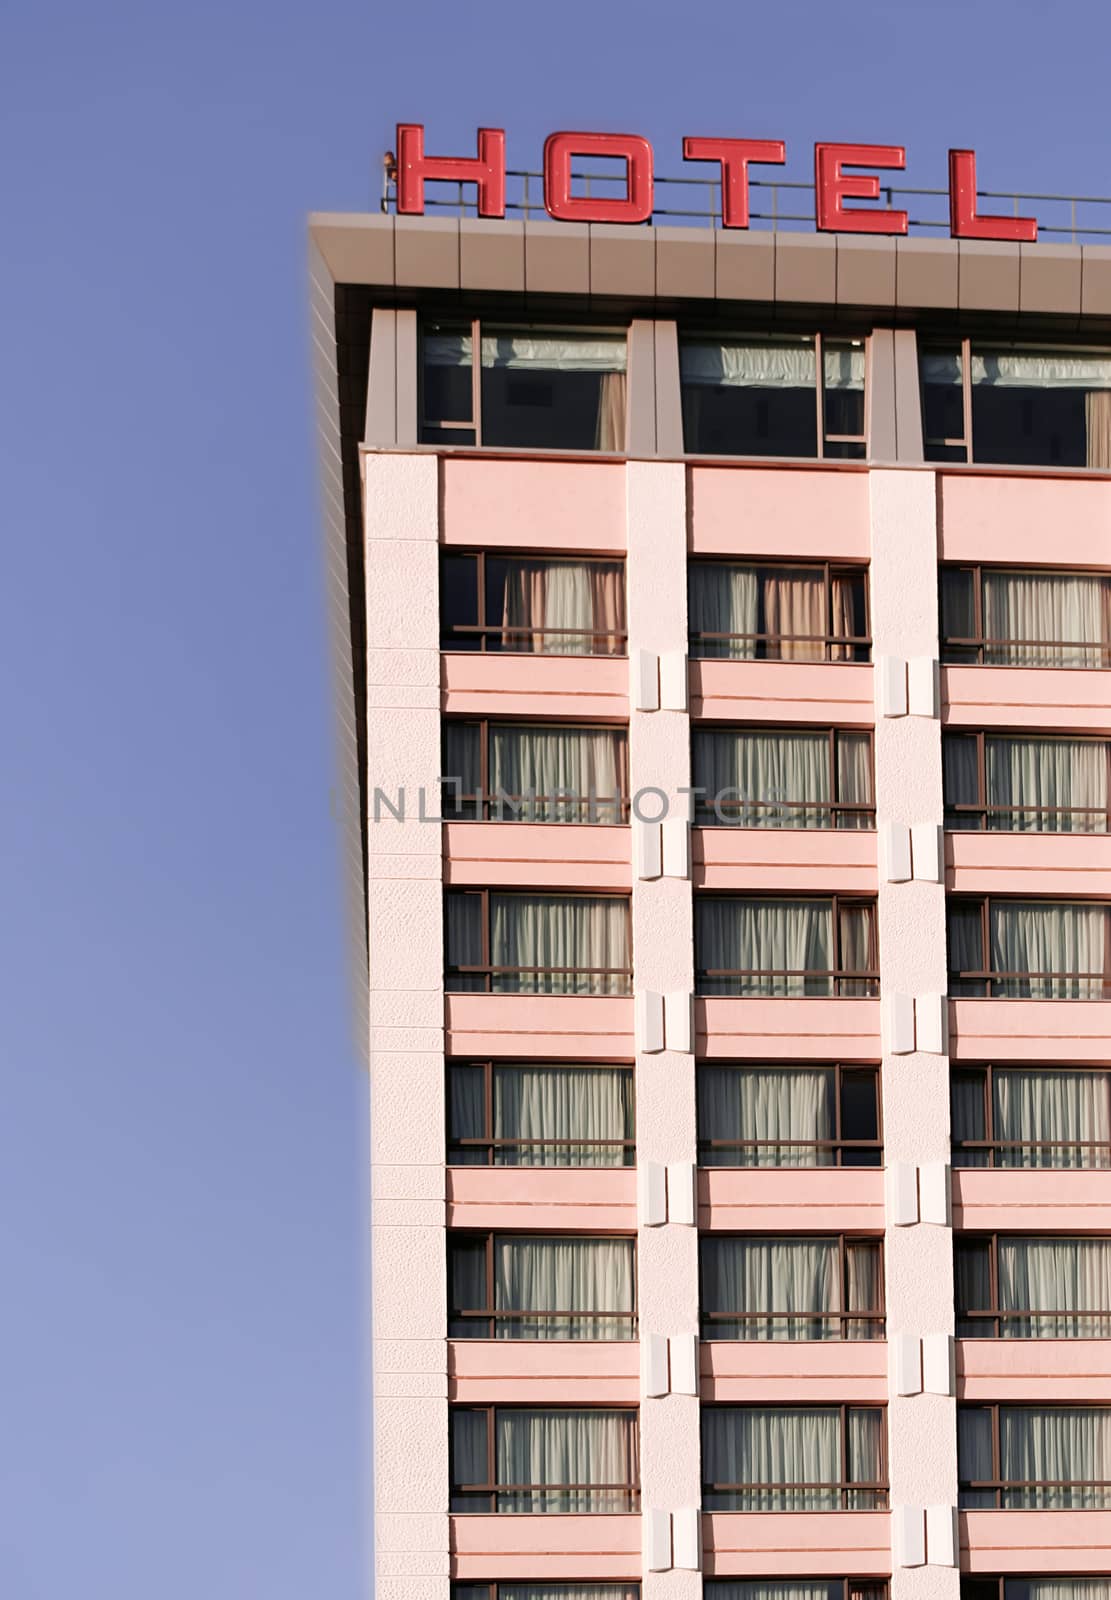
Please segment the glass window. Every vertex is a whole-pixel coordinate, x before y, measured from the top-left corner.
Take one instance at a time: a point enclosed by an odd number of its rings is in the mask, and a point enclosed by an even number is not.
[[[946,828],[996,831],[1107,833],[1109,820],[1109,771],[1111,767],[1111,740],[976,733],[943,735],[943,760]]]
[[[1002,1067],[987,1065],[953,1070],[951,1096],[954,1165],[1036,1169],[1105,1169],[1111,1166],[1111,1070],[1065,1066]]]
[[[507,556],[479,553],[444,555],[441,564],[441,644],[448,650],[506,651],[567,655],[620,655],[625,647],[625,577],[623,560]]]
[[[635,1162],[633,1073],[630,1067],[592,1065],[482,1063],[450,1065],[448,1163],[515,1166],[588,1167],[632,1166]]]
[[[1000,1507],[1004,1509],[1105,1509],[1111,1505],[1111,1486],[1105,1464],[1111,1457],[1111,1409],[1100,1406],[990,1406],[958,1407],[958,1451],[959,1505],[967,1508]]]
[[[878,993],[874,904],[833,898],[828,900],[766,899],[706,896],[695,900],[696,992],[709,995],[826,996],[866,996]]]
[[[554,823],[613,824],[627,819],[627,734],[625,728],[504,723],[484,720],[475,722],[445,721],[443,725],[443,814],[448,820],[469,819]]]
[[[948,906],[950,994],[1043,999],[1103,999],[1111,987],[1105,969],[1109,907],[1101,903],[1008,900],[986,897],[980,900],[954,900]]]
[[[991,345],[965,340],[958,344],[923,347],[920,359],[926,456],[928,460],[969,460],[1010,465],[1085,467],[1107,470],[1111,465],[1111,351],[1012,345]]]
[[[1029,1237],[994,1235],[981,1238],[958,1237],[955,1241],[957,1335],[964,1338],[1106,1338],[1111,1327],[1111,1240],[1100,1238]]]
[[[699,1064],[697,1071],[699,1159],[703,1166],[764,1167],[875,1166],[882,1164],[879,1117],[879,1076],[875,1067],[767,1065],[742,1066]]]
[[[548,1513],[617,1513],[639,1509],[639,1463],[637,1413],[632,1410],[480,1406],[451,1408],[451,1508],[452,1512]]]
[[[706,1235],[700,1241],[702,1337],[717,1340],[768,1341],[871,1340],[884,1338],[881,1242],[875,1239],[780,1236],[769,1237]]]
[[[444,987],[450,992],[468,991],[528,994],[626,994],[631,992],[631,960],[628,899],[615,896],[520,894],[468,889],[445,894],[447,961]]]
[[[868,828],[874,826],[871,738],[868,733],[843,730],[696,728],[692,735],[693,782],[696,790],[695,823],[700,826],[725,825],[770,828]]]
[[[733,338],[693,335],[680,337],[680,370],[685,449],[688,453],[752,456],[862,458],[865,454],[865,352],[863,339],[826,339],[820,336],[750,335]]]
[[[636,1338],[636,1242],[633,1238],[503,1235],[449,1235],[449,1338],[537,1340],[627,1340]]]
[[[885,1509],[887,1502],[884,1412],[879,1407],[767,1408],[739,1406],[703,1406],[702,1413],[703,1505],[705,1511],[760,1511]]]
[[[969,567],[941,569],[942,660],[956,664],[969,663],[1017,667],[1097,668],[1111,666],[1111,576],[1099,573]]]
[[[690,562],[688,588],[690,653],[693,657],[730,660],[869,661],[870,653],[866,569],[819,564],[812,566],[760,566],[699,560]]]

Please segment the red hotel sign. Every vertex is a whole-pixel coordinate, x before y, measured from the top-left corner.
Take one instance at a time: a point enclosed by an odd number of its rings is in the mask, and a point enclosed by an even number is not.
[[[545,207],[551,217],[563,221],[639,224],[650,220],[654,210],[652,145],[641,136],[582,132],[556,132],[545,140],[543,168]],[[881,182],[875,171],[847,171],[852,169],[904,170],[907,160],[904,146],[820,143],[815,145],[815,216],[819,230],[905,236],[909,227],[905,210],[862,209],[845,202],[880,198]],[[505,130],[479,128],[475,157],[442,157],[425,155],[423,124],[397,125],[396,204],[398,214],[423,214],[425,181],[467,182],[476,185],[478,215],[496,218],[506,215]],[[782,165],[786,159],[784,141],[688,137],[683,139],[684,160],[717,164],[721,176],[722,227],[743,229],[749,226],[749,165]],[[949,200],[951,236],[961,238],[1032,242],[1037,238],[1037,219],[978,214],[976,208],[976,164],[973,150],[949,150]],[[626,163],[625,195],[612,198],[572,194],[571,160],[584,156],[617,158]]]

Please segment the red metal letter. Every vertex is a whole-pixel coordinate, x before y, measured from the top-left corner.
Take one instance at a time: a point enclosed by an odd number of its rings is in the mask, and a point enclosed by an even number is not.
[[[557,220],[593,222],[639,223],[650,220],[653,210],[653,153],[650,143],[640,136],[569,132],[549,134],[544,147],[544,192],[546,210]],[[627,169],[627,191],[624,199],[573,195],[571,189],[571,164],[573,155],[618,157],[625,160]]]
[[[719,161],[721,170],[722,206],[722,223],[724,227],[747,229],[749,224],[748,162],[779,164],[785,163],[785,145],[783,141],[765,141],[695,137],[683,137],[683,156],[686,161]]]
[[[909,216],[902,210],[847,210],[843,203],[845,199],[879,199],[881,183],[874,173],[847,175],[842,171],[845,165],[904,169],[906,162],[905,147],[817,143],[815,147],[815,176],[816,222],[818,229],[872,234],[907,234]]]
[[[975,152],[971,150],[950,149],[949,154],[949,192],[951,237],[959,238],[984,239],[1034,243],[1037,237],[1037,222],[1035,218],[979,216],[976,209],[976,167]]]
[[[420,124],[398,124],[397,129],[396,209],[399,214],[424,214],[424,185],[426,180],[441,180],[475,183],[478,189],[477,208],[480,216],[504,218],[506,177],[505,134],[501,129],[479,128],[477,136],[478,157],[468,158],[424,156],[424,126]]]

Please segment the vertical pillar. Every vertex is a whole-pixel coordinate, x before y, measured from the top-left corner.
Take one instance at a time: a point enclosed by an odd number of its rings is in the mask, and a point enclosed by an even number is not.
[[[434,456],[371,453],[364,457],[364,523],[366,534],[368,845],[372,1199],[373,1343],[375,1442],[376,1593],[384,1600],[449,1600],[448,1502],[449,1498],[446,1313],[442,874],[439,824],[421,820],[417,787],[427,785],[425,816],[437,817],[440,756],[438,585],[438,462]]]
[[[641,1484],[646,1527],[651,1510],[672,1513],[672,1541],[666,1570],[644,1570],[644,1600],[699,1600],[701,1581],[689,1531],[697,1522],[701,1480],[699,1403],[690,1374],[691,1337],[698,1332],[698,1238],[692,1192],[696,1154],[694,1059],[689,1024],[693,971],[692,907],[685,797],[678,792],[689,784],[690,725],[686,704],[686,492],[684,467],[668,463],[630,462],[626,469],[629,651],[659,676],[658,709],[630,711],[630,782],[641,818],[654,819],[668,800],[659,853],[647,851],[652,876],[634,876],[632,896],[634,983],[638,996],[663,996],[663,1035],[638,1040],[636,1075],[638,1163],[667,1167],[667,1223],[639,1229],[638,1280],[641,1339],[661,1335],[670,1339],[668,1394],[641,1400]],[[659,1015],[659,1002],[653,1002],[644,1015]]]
[[[872,619],[875,658],[888,658],[887,673],[909,683],[908,695],[878,694],[875,736],[877,824],[890,847],[881,853],[879,896],[880,972],[884,1019],[882,1079],[885,1157],[890,1179],[885,1254],[887,1326],[893,1369],[889,1383],[888,1440],[893,1530],[892,1600],[959,1600],[959,1575],[940,1535],[946,1519],[935,1511],[928,1520],[938,1537],[921,1549],[926,1508],[955,1507],[957,1490],[955,1402],[948,1377],[939,1382],[936,1351],[947,1348],[954,1329],[952,1233],[937,1193],[949,1176],[949,1063],[938,1018],[946,988],[945,895],[938,868],[937,835],[943,816],[940,726],[933,686],[938,649],[936,500],[933,473],[877,469],[870,474]],[[905,859],[909,833],[910,873]]]

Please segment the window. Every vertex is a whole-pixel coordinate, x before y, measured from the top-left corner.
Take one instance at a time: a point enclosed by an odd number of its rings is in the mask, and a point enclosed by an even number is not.
[[[1051,1576],[1035,1577],[960,1577],[960,1600],[1111,1600],[1111,1578],[1074,1576],[1056,1573]]]
[[[787,1579],[706,1580],[703,1584],[704,1600],[887,1600],[888,1586],[885,1581],[872,1579],[817,1579],[792,1577]],[[1098,1600],[1111,1600],[1110,1594]]]
[[[1108,833],[1111,813],[1111,742],[1105,739],[987,734],[943,734],[943,758],[946,828],[1030,832]]]
[[[983,897],[950,900],[948,907],[949,979],[951,995],[1054,999],[1102,999],[1111,994],[1111,985],[1105,963],[1111,944],[1106,935],[1110,908],[1106,903],[1009,900]]]
[[[1090,1237],[1033,1237],[1002,1235],[964,1236],[955,1238],[957,1336],[964,1338],[1107,1338],[1111,1332],[1111,1239]]]
[[[1068,1066],[1000,1067],[989,1065],[954,1069],[951,1081],[951,1112],[954,1166],[1036,1169],[1106,1169],[1111,1167],[1111,1070]]]
[[[1105,1509],[1111,1506],[1111,1482],[1106,1464],[1111,1460],[1111,1409],[1103,1407],[986,1405],[958,1407],[958,1505],[967,1508],[1040,1509]]]
[[[953,664],[972,663],[1018,667],[1032,666],[1087,669],[1111,667],[1111,576],[1102,573],[991,568],[976,566],[949,566],[941,568],[941,609],[942,661]]]
[[[546,1581],[538,1584],[522,1583],[453,1583],[451,1587],[452,1600],[640,1600],[640,1585],[636,1583],[554,1583]],[[827,1600],[823,1594],[815,1600]],[[839,1594],[831,1600],[842,1600]]]
[[[623,1066],[495,1063],[450,1063],[448,1070],[448,1164],[455,1165],[574,1167],[634,1166],[635,1162],[633,1069]]]
[[[556,1340],[627,1340],[636,1338],[636,1240],[629,1238],[454,1233],[448,1239],[449,1305],[449,1338]]]
[[[627,338],[625,329],[510,325],[476,320],[426,322],[422,329],[421,376],[421,443],[586,451],[625,451]],[[473,355],[476,346],[482,351],[479,368],[475,369]]]
[[[688,589],[690,655],[695,658],[740,660],[843,661],[867,662],[870,658],[866,567],[840,566],[826,562],[803,565],[773,565],[696,560],[689,563]]]
[[[697,1105],[700,1164],[710,1167],[771,1167],[878,1166],[883,1163],[879,1113],[879,1074],[875,1066],[808,1065],[771,1064],[746,1066],[700,1064],[697,1068]]]
[[[835,896],[821,899],[786,899],[702,896],[695,901],[696,992],[705,995],[766,996],[870,996],[878,994],[875,903]]]
[[[566,655],[621,655],[626,645],[624,560],[450,552],[441,554],[441,646],[447,650],[501,651]]]
[[[618,1513],[639,1511],[638,1419],[636,1411],[593,1408],[526,1408],[485,1406],[451,1408],[451,1511],[456,1512],[551,1513]]]
[[[449,891],[445,896],[447,967],[444,986],[450,992],[610,995],[630,994],[632,977],[629,905],[627,897],[560,894],[502,893],[488,890]]]
[[[613,824],[628,818],[628,766],[626,729],[609,726],[507,723],[484,720],[443,722],[443,814],[446,820],[472,819],[552,823]]]
[[[745,335],[723,339],[719,336],[690,334],[680,338],[680,371],[685,451],[692,454],[864,459],[865,453],[865,340],[814,335]]]
[[[735,1406],[707,1406],[702,1408],[703,1509],[709,1511],[869,1510],[887,1507],[887,1479],[884,1411],[877,1407],[763,1408]]]
[[[923,347],[920,358],[926,460],[1016,465],[1111,468],[1111,354],[1105,351],[984,343],[967,339]]]
[[[874,826],[871,734],[844,730],[719,728],[696,727],[692,734],[693,781],[696,792],[695,825],[723,825],[770,828],[870,828]]]
[[[884,1337],[884,1320],[881,1240],[833,1236],[806,1237],[788,1236],[763,1237],[711,1234],[700,1239],[700,1276],[703,1338],[719,1340],[764,1341],[872,1340]]]

